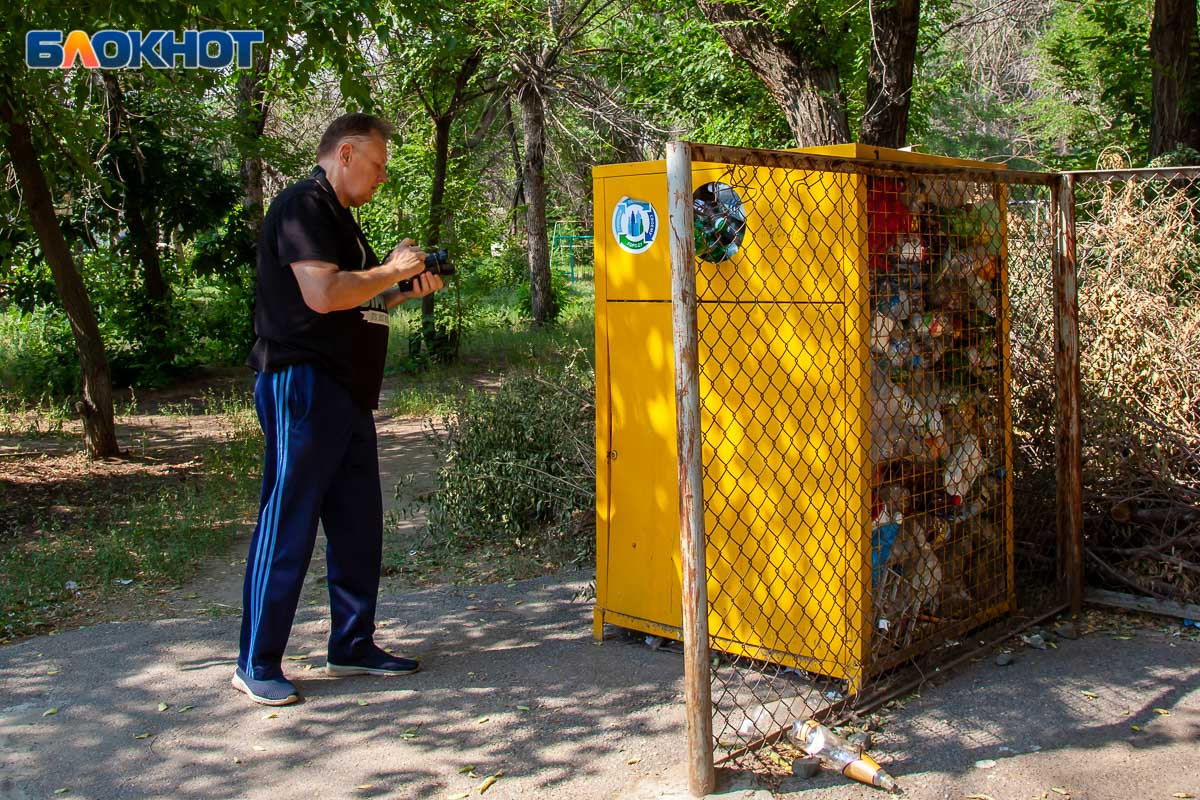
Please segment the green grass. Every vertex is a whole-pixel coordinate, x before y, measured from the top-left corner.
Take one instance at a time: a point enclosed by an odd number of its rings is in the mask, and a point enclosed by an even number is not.
[[[590,355],[594,352],[594,303],[591,285],[578,282],[554,325],[539,327],[520,317],[504,298],[477,304],[466,319],[457,360],[449,364],[418,364],[408,358],[408,340],[419,328],[419,311],[404,308],[393,315],[388,370],[395,379],[395,391],[383,402],[386,410],[401,416],[434,416],[446,413],[453,407],[454,400],[469,389],[494,386],[505,374],[521,369],[562,363],[581,348]]]
[[[158,586],[186,579],[206,556],[223,551],[244,529],[256,506],[262,443],[254,412],[247,399],[211,398],[206,412],[219,413],[226,439],[199,454],[200,469],[183,482],[172,477],[148,476],[130,491],[110,492],[100,483],[72,501],[84,511],[68,522],[44,514],[33,535],[0,536],[0,641],[53,629],[71,618],[83,604],[103,605],[106,597],[128,580],[143,586]]]

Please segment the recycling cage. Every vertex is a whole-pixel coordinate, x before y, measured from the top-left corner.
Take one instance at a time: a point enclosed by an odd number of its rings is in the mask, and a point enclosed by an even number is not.
[[[785,152],[814,155],[811,169],[762,153],[739,163],[693,163],[703,496],[710,647],[741,660],[843,681],[845,692],[861,692],[864,680],[1014,608],[1012,446],[1004,183],[988,181],[1003,166],[851,144]],[[666,162],[654,161],[594,167],[597,487],[597,564],[594,636],[600,641],[605,624],[673,639],[682,639],[679,481]]]

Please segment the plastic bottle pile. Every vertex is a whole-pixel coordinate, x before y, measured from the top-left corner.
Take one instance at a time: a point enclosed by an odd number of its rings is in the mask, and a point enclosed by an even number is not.
[[[998,280],[1002,233],[991,184],[876,178],[868,186],[868,239],[871,292],[871,349],[872,575],[877,652],[904,647],[943,620],[962,618],[1002,601],[1006,588],[1003,491],[1004,470],[999,333],[1000,294]]]

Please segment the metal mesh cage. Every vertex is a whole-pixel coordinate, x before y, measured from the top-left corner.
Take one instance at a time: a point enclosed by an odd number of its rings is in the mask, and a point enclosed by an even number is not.
[[[898,153],[891,162],[693,145],[688,198],[671,198],[689,211],[691,230],[672,231],[674,244],[687,240],[695,287],[676,282],[671,301],[694,308],[697,416],[679,413],[681,492],[689,429],[699,444],[712,727],[716,756],[736,759],[748,753],[770,767],[787,761],[757,748],[790,726],[862,693],[875,677],[931,649],[953,647],[957,637],[1015,607],[1019,564],[1035,566],[1047,595],[1058,595],[1053,458],[1039,432],[1054,424],[1054,373],[1026,377],[1013,361],[1034,350],[1053,361],[1053,331],[1039,322],[1051,303],[1049,180],[976,164]],[[597,371],[611,371],[614,442],[623,400],[638,395],[628,384],[652,381],[652,360],[621,374],[627,341],[637,341],[632,305],[667,299],[643,286],[626,291],[614,280],[598,291],[598,341],[608,341]],[[607,618],[649,632],[675,635],[675,619],[653,620],[649,610]],[[619,535],[609,534],[597,605],[610,604]],[[1037,498],[1022,526],[1014,518],[1014,491],[1026,485]],[[622,490],[616,477],[599,499],[615,510]],[[1026,307],[1038,310],[1037,322],[1013,321]],[[675,352],[687,354],[676,311]],[[635,524],[615,512],[600,525]],[[681,382],[669,388],[681,405],[687,390]],[[687,552],[683,554],[684,591],[689,580]],[[661,329],[641,329],[650,343]]]

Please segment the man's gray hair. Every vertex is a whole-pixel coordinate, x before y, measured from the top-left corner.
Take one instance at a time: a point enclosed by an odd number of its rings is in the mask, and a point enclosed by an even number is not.
[[[366,139],[372,133],[377,133],[386,143],[393,131],[393,125],[376,116],[356,112],[340,116],[332,122],[321,137],[317,153],[318,159],[324,158],[332,153],[340,142],[346,138]]]

